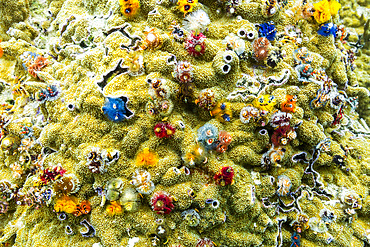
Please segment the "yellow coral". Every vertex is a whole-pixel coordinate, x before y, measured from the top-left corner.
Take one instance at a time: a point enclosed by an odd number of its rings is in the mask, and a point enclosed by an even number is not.
[[[138,11],[140,7],[140,3],[139,0],[119,0],[119,2],[121,6],[121,12],[124,16],[128,17],[132,17],[135,16]]]
[[[179,5],[178,8],[180,11],[184,13],[184,15],[188,13],[193,11],[194,5],[195,7],[198,2],[198,0],[180,0],[176,3]]]
[[[119,215],[122,214],[122,209],[121,205],[114,201],[112,201],[110,205],[107,206],[106,211],[109,216]]]
[[[314,4],[314,10],[315,8],[314,16],[315,20],[320,24],[329,21],[331,17],[330,8],[329,2],[327,0],[323,0]]]
[[[76,211],[77,205],[74,199],[68,196],[64,196],[58,199],[57,200],[54,206],[55,211],[57,212],[61,212],[72,213]]]
[[[152,166],[156,165],[158,161],[158,157],[156,153],[150,151],[147,147],[143,149],[143,151],[138,154],[136,158],[136,164],[140,166]]]
[[[206,163],[207,161],[205,150],[203,146],[198,144],[194,146],[182,157],[182,158],[186,165],[194,166],[195,164]]]
[[[331,0],[330,2],[329,0],[330,10],[331,15],[334,15],[332,16],[336,15],[341,7],[341,4],[334,0]]]
[[[341,6],[341,4],[334,0],[328,1],[329,0],[324,0],[314,4],[314,10],[315,8],[314,16],[315,20],[320,24],[324,23],[330,20],[330,19],[332,15],[336,15]]]

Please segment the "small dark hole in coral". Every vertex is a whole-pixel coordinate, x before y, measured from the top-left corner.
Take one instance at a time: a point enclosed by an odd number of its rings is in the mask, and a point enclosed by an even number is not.
[[[226,64],[225,64],[222,69],[224,73],[228,73],[230,70],[230,66]]]
[[[67,109],[71,111],[75,109],[75,106],[72,104],[68,104],[67,107]]]
[[[258,132],[262,135],[266,135],[267,134],[267,130],[265,129],[263,129]]]

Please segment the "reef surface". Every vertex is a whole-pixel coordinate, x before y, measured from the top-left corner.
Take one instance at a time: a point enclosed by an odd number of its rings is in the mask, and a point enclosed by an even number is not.
[[[0,198],[0,246],[126,246],[213,247],[261,246],[268,247],[301,246],[370,246],[370,127],[370,93],[370,6],[368,1],[338,1],[212,0],[24,0],[10,1],[0,0]]]

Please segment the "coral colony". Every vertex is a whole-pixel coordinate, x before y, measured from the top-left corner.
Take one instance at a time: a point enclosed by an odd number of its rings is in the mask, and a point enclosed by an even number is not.
[[[355,247],[370,246],[370,110],[369,106],[370,42],[369,6],[367,1],[333,0],[297,0],[287,1],[265,0],[246,1],[236,0],[147,0],[73,1],[13,0],[0,5],[0,246],[56,246],[131,247],[165,246],[170,247],[285,247],[313,247],[320,246]]]

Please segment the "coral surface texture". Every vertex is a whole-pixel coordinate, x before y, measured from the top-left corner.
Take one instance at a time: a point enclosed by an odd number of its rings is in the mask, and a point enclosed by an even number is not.
[[[0,247],[250,247],[370,247],[370,0],[27,0],[0,0]]]

